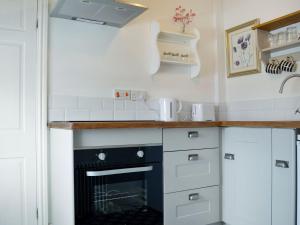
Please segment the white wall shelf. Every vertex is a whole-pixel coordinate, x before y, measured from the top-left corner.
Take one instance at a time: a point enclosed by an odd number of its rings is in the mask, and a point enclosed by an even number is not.
[[[182,65],[186,65],[195,66],[198,64],[195,62],[187,62],[181,61],[171,60],[161,59],[161,63],[169,64]]]
[[[271,58],[275,58],[279,59],[283,58],[287,56],[292,56],[296,61],[300,60],[300,40],[296,40],[298,41],[295,41],[281,45],[272,47],[269,47],[261,49],[262,57],[267,63],[268,61],[268,59]]]
[[[160,24],[158,22],[154,22],[151,24],[152,44],[152,50],[153,48],[152,56],[150,73],[153,75],[157,74],[160,69],[161,64],[172,67],[176,66],[183,66],[189,68],[189,73],[188,75],[192,78],[199,76],[201,67],[198,50],[198,44],[200,37],[199,31],[195,28],[192,33],[182,33],[164,30],[161,30]],[[163,56],[165,52],[170,52],[175,54],[179,54],[179,56],[172,59],[172,56],[170,59]],[[188,60],[181,60],[181,54],[188,55]]]
[[[281,59],[287,56],[292,56],[296,61],[300,60],[300,40],[296,40],[292,42],[273,47],[270,46],[269,39],[268,35],[272,32],[300,22],[300,10],[297,11],[283,16],[282,16],[258,25],[252,28],[258,30],[258,41],[262,56],[262,60],[267,64],[270,58],[274,58]]]
[[[158,37],[158,41],[174,42],[176,43],[189,44],[191,40],[197,39],[197,36],[193,34],[181,33],[169,31],[161,31]]]
[[[300,60],[300,40],[297,40],[292,42],[288,42],[284,44],[276,46],[271,47],[268,41],[268,34],[270,33],[263,31],[259,30],[258,32],[260,51],[261,51],[262,59],[266,64],[268,63],[270,59],[275,58],[279,60],[280,60],[288,56],[292,56],[296,61]]]
[[[300,40],[296,40],[298,41],[292,41],[294,42],[287,43],[283,45],[276,46],[263,49],[262,50],[263,53],[272,53],[284,50],[287,50],[291,48],[298,47],[300,46]]]

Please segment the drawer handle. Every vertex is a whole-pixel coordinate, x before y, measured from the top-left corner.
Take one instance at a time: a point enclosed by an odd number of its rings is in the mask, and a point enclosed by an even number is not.
[[[190,194],[189,196],[189,200],[192,201],[196,201],[200,199],[200,197],[198,193],[193,193],[195,194]]]
[[[235,160],[235,155],[234,154],[226,153],[225,154],[224,159],[229,160]]]
[[[289,168],[289,161],[277,160],[276,159],[276,163],[275,166],[279,168]]]
[[[199,155],[197,154],[192,154],[188,156],[188,161],[195,161],[199,160]]]
[[[188,133],[188,138],[190,139],[194,138],[198,138],[199,136],[199,132],[197,131],[191,131],[189,132]]]

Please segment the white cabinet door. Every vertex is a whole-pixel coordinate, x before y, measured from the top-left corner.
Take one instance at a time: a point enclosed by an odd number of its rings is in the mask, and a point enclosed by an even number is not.
[[[259,128],[224,128],[222,133],[223,147],[222,151],[223,182],[222,188],[223,220],[226,224],[233,225],[271,225],[271,129]],[[224,158],[225,154],[227,159]]]
[[[192,190],[174,193],[164,195],[164,225],[206,225],[215,223],[220,221],[219,202],[219,191],[220,191],[218,186],[211,187]]]
[[[163,129],[163,148],[165,152],[168,151],[189,150],[198,149],[219,148],[219,128],[213,127],[209,128],[181,128]]]
[[[295,225],[296,211],[296,149],[295,130],[289,129],[273,129],[272,132],[272,225]]]
[[[36,61],[37,43],[36,38],[37,34],[36,29],[37,0],[2,0],[0,3],[0,104],[0,141],[1,145],[0,152],[0,225],[33,225],[37,224],[36,211],[37,206],[36,187],[36,141],[37,94],[38,92],[37,81],[37,66]]]
[[[219,185],[220,181],[219,153],[219,149],[204,149],[200,150],[181,151],[173,152],[164,152],[164,192],[168,193],[193,189],[196,189],[210,186]]]

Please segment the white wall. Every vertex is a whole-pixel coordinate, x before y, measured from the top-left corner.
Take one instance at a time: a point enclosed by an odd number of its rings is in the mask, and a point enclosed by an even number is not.
[[[149,10],[122,29],[76,22],[50,18],[49,43],[49,95],[68,95],[83,96],[112,97],[112,90],[115,88],[140,89],[148,91],[151,97],[169,96],[179,98],[186,101],[196,101],[213,102],[216,95],[215,83],[217,77],[216,62],[215,10],[213,1],[202,0],[198,1],[194,0],[142,0],[136,1],[148,6]],[[200,77],[191,81],[186,70],[181,70],[169,72],[164,70],[152,78],[149,74],[149,50],[150,22],[154,20],[161,20],[169,29],[180,30],[177,26],[172,23],[171,18],[178,3],[188,8],[193,8],[197,15],[194,25],[200,29],[201,39],[199,46],[202,68]]]
[[[225,53],[223,49],[225,49],[224,42],[224,30],[259,17],[263,23],[264,22],[283,15],[296,11],[300,9],[300,0],[241,0],[223,0],[220,2],[222,10],[218,11],[223,14],[223,20],[219,20],[219,31],[218,35],[219,39],[219,49],[222,49],[219,53],[219,57],[220,101],[223,102],[229,102],[250,100],[257,99],[263,99],[278,98],[296,96],[300,96],[300,79],[295,79],[288,82],[285,88],[283,96],[279,94],[278,91],[281,83],[287,74],[284,74],[276,76],[271,76],[264,73],[227,79],[225,69]],[[266,66],[262,65],[262,70],[264,70]]]

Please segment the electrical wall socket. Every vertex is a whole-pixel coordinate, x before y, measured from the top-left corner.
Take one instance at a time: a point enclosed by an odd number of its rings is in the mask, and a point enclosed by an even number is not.
[[[131,101],[145,101],[147,96],[147,92],[145,91],[141,91],[131,90]]]
[[[114,92],[114,97],[115,99],[124,100],[130,100],[131,98],[131,91],[129,90],[115,89]]]
[[[145,101],[147,97],[147,92],[145,91],[135,90],[131,90],[115,89],[113,95],[114,93],[114,98],[119,100],[123,100],[140,101]]]

